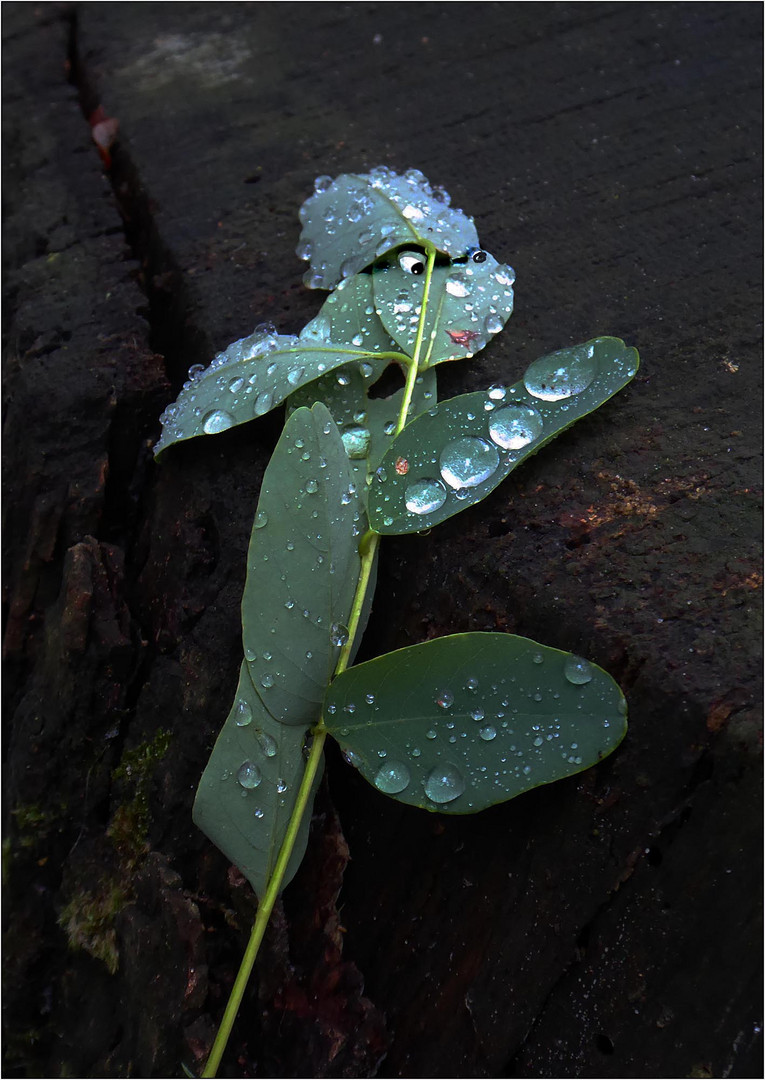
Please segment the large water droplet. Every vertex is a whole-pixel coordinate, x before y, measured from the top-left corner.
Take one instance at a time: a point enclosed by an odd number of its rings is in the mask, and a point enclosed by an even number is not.
[[[347,454],[350,459],[355,460],[366,458],[369,449],[371,438],[370,431],[365,427],[358,425],[352,425],[345,428],[340,435]]]
[[[381,791],[388,794],[396,794],[404,790],[410,783],[410,774],[408,768],[402,763],[391,761],[380,767],[374,779],[374,785]]]
[[[452,692],[448,690],[439,691],[434,702],[442,709],[448,709],[454,704],[454,696]]]
[[[349,636],[349,632],[348,627],[341,623],[333,623],[330,629],[330,641],[333,646],[342,646],[347,643]]]
[[[274,677],[269,673],[265,673],[260,680],[261,686],[266,689],[273,687],[274,683]]]
[[[290,370],[287,375],[287,380],[292,386],[296,386],[300,382],[304,375],[305,371],[304,367],[297,367]]]
[[[562,350],[540,358],[532,363],[524,375],[524,385],[529,393],[544,400],[553,401],[561,400],[583,392],[592,382],[596,375],[597,369],[593,347],[583,345],[574,348]]]
[[[237,780],[241,787],[247,790],[251,790],[257,787],[261,783],[262,777],[261,771],[256,764],[250,761],[245,761],[239,768],[236,775]]]
[[[492,335],[496,334],[502,330],[504,324],[501,318],[496,314],[489,314],[484,321],[484,329],[486,333]]]
[[[259,510],[256,515],[254,525],[256,529],[260,529],[264,527],[268,522],[268,516],[266,512],[262,510]]]
[[[425,782],[424,789],[426,794],[431,801],[438,804],[445,804],[451,802],[460,796],[465,790],[465,781],[457,768],[449,763],[444,763],[431,770]]]
[[[447,280],[445,286],[446,293],[458,298],[463,298],[469,296],[470,290],[466,279],[464,275],[460,273],[453,273]]]
[[[306,481],[305,488],[306,493],[310,494],[314,494],[318,492],[319,486],[317,480],[312,478]]]
[[[318,194],[324,192],[332,185],[333,181],[332,177],[328,175],[320,175],[314,179],[314,192]]]
[[[257,734],[257,740],[265,756],[271,758],[277,755],[277,745],[275,739],[266,732],[260,731]]]
[[[222,432],[230,428],[234,423],[234,418],[228,413],[222,410],[216,410],[209,413],[204,417],[202,426],[205,433],[210,434],[214,434]]]
[[[499,466],[499,455],[496,448],[482,439],[470,437],[463,437],[447,444],[440,456],[439,464],[442,477],[453,489],[461,489],[476,486],[490,477]]]
[[[418,514],[426,514],[438,510],[444,503],[446,499],[446,490],[438,480],[426,478],[410,484],[405,490],[405,506],[410,512]]]
[[[228,390],[233,393],[237,393],[244,385],[244,379],[241,377],[235,377],[229,381],[228,386]]]
[[[526,446],[541,435],[543,428],[543,420],[537,411],[528,407],[509,405],[496,411],[489,421],[489,433],[493,442],[505,449],[519,449]]]
[[[480,730],[479,734],[482,740],[487,741],[491,741],[495,738],[497,733],[495,727],[488,725]]]
[[[591,664],[587,660],[577,656],[571,655],[566,661],[564,667],[564,674],[566,679],[571,683],[575,685],[583,685],[588,683],[592,680],[593,674],[593,669]]]
[[[241,699],[237,701],[234,712],[235,720],[237,726],[247,726],[252,722],[253,716],[251,707],[245,700]]]
[[[254,404],[253,411],[255,416],[263,415],[272,409],[273,402],[273,392],[268,390],[260,393],[257,398]]]

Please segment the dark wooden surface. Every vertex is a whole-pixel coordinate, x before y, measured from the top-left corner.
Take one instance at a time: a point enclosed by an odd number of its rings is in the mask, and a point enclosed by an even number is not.
[[[445,820],[381,797],[331,753],[306,861],[275,919],[221,1076],[590,1077],[760,1076],[760,399],[760,5],[710,4],[36,4],[4,3],[4,534],[6,905],[6,1076],[171,1077],[206,1053],[245,942],[254,906],[248,889],[190,822],[193,791],[232,695],[241,654],[237,622],[246,547],[260,480],[281,424],[277,417],[172,450],[160,468],[150,458],[160,410],[177,392],[188,369],[265,319],[297,332],[322,300],[300,285],[297,210],[317,173],[418,166],[475,217],[484,246],[517,270],[516,312],[504,334],[471,363],[449,365],[440,384],[443,397],[516,377],[535,356],[599,334],[616,334],[641,351],[642,370],[626,392],[540,453],[481,504],[425,537],[386,541],[364,656],[457,630],[510,630],[592,657],[620,680],[630,703],[630,734],[618,753],[593,770],[472,818]],[[99,106],[121,126],[108,170],[97,155],[87,120]]]

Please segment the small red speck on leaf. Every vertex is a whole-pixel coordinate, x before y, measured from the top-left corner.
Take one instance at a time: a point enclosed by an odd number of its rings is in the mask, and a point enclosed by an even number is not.
[[[465,347],[469,347],[475,339],[479,338],[479,334],[470,330],[463,330],[457,331],[447,330],[448,335],[454,344]]]
[[[402,475],[406,475],[409,469],[409,465],[408,460],[402,457],[398,457],[395,463],[395,470],[397,474]]]

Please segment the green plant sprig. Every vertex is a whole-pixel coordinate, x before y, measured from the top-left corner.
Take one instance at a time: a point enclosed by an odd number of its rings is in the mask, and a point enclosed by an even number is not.
[[[186,438],[222,432],[287,402],[287,421],[263,479],[250,545],[242,614],[244,656],[236,696],[200,782],[193,819],[250,881],[260,902],[249,942],[204,1072],[215,1077],[277,896],[297,870],[307,843],[311,804],[323,770],[323,749],[328,734],[338,742],[346,759],[378,790],[400,801],[443,813],[469,814],[590,766],[612,751],[626,733],[626,702],[609,674],[588,661],[512,634],[465,633],[439,638],[354,665],[354,658],[368,618],[381,535],[424,531],[482,499],[523,460],[622,388],[637,372],[638,353],[616,338],[601,338],[542,357],[528,368],[521,382],[437,403],[436,365],[473,356],[500,331],[512,312],[514,272],[479,247],[475,225],[415,169],[400,176],[382,167],[363,175],[320,177],[299,214],[303,225],[298,254],[310,262],[304,280],[310,287],[333,289],[319,313],[297,336],[279,335],[269,323],[229,347],[206,368],[193,369],[177,401],[166,410],[156,454]],[[369,393],[391,362],[405,371],[404,387],[384,399]]]

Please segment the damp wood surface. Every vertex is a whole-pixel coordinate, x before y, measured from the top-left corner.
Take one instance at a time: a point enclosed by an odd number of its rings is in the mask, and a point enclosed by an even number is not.
[[[453,4],[8,4],[3,5],[4,179],[4,706],[6,862],[6,1076],[168,1077],[199,1066],[222,1013],[255,910],[250,887],[190,822],[193,794],[236,687],[246,550],[262,476],[282,424],[280,415],[175,447],[153,463],[159,413],[177,394],[189,370],[266,320],[294,334],[318,311],[323,295],[302,287],[297,211],[317,174],[418,167],[475,218],[482,245],[517,272],[515,312],[505,331],[478,357],[439,369],[441,398],[516,381],[536,356],[602,335],[618,335],[642,354],[638,378],[613,400],[532,458],[481,503],[424,536],[385,539],[373,612],[359,660],[455,631],[510,631],[590,658],[615,676],[629,700],[630,732],[618,751],[596,768],[471,817],[446,819],[384,798],[330,752],[305,862],[278,909],[219,1075],[230,1077],[746,1077],[759,1075],[761,662],[760,11],[750,4],[473,4],[467,17]],[[102,159],[91,136],[111,117],[119,122],[116,141]]]

